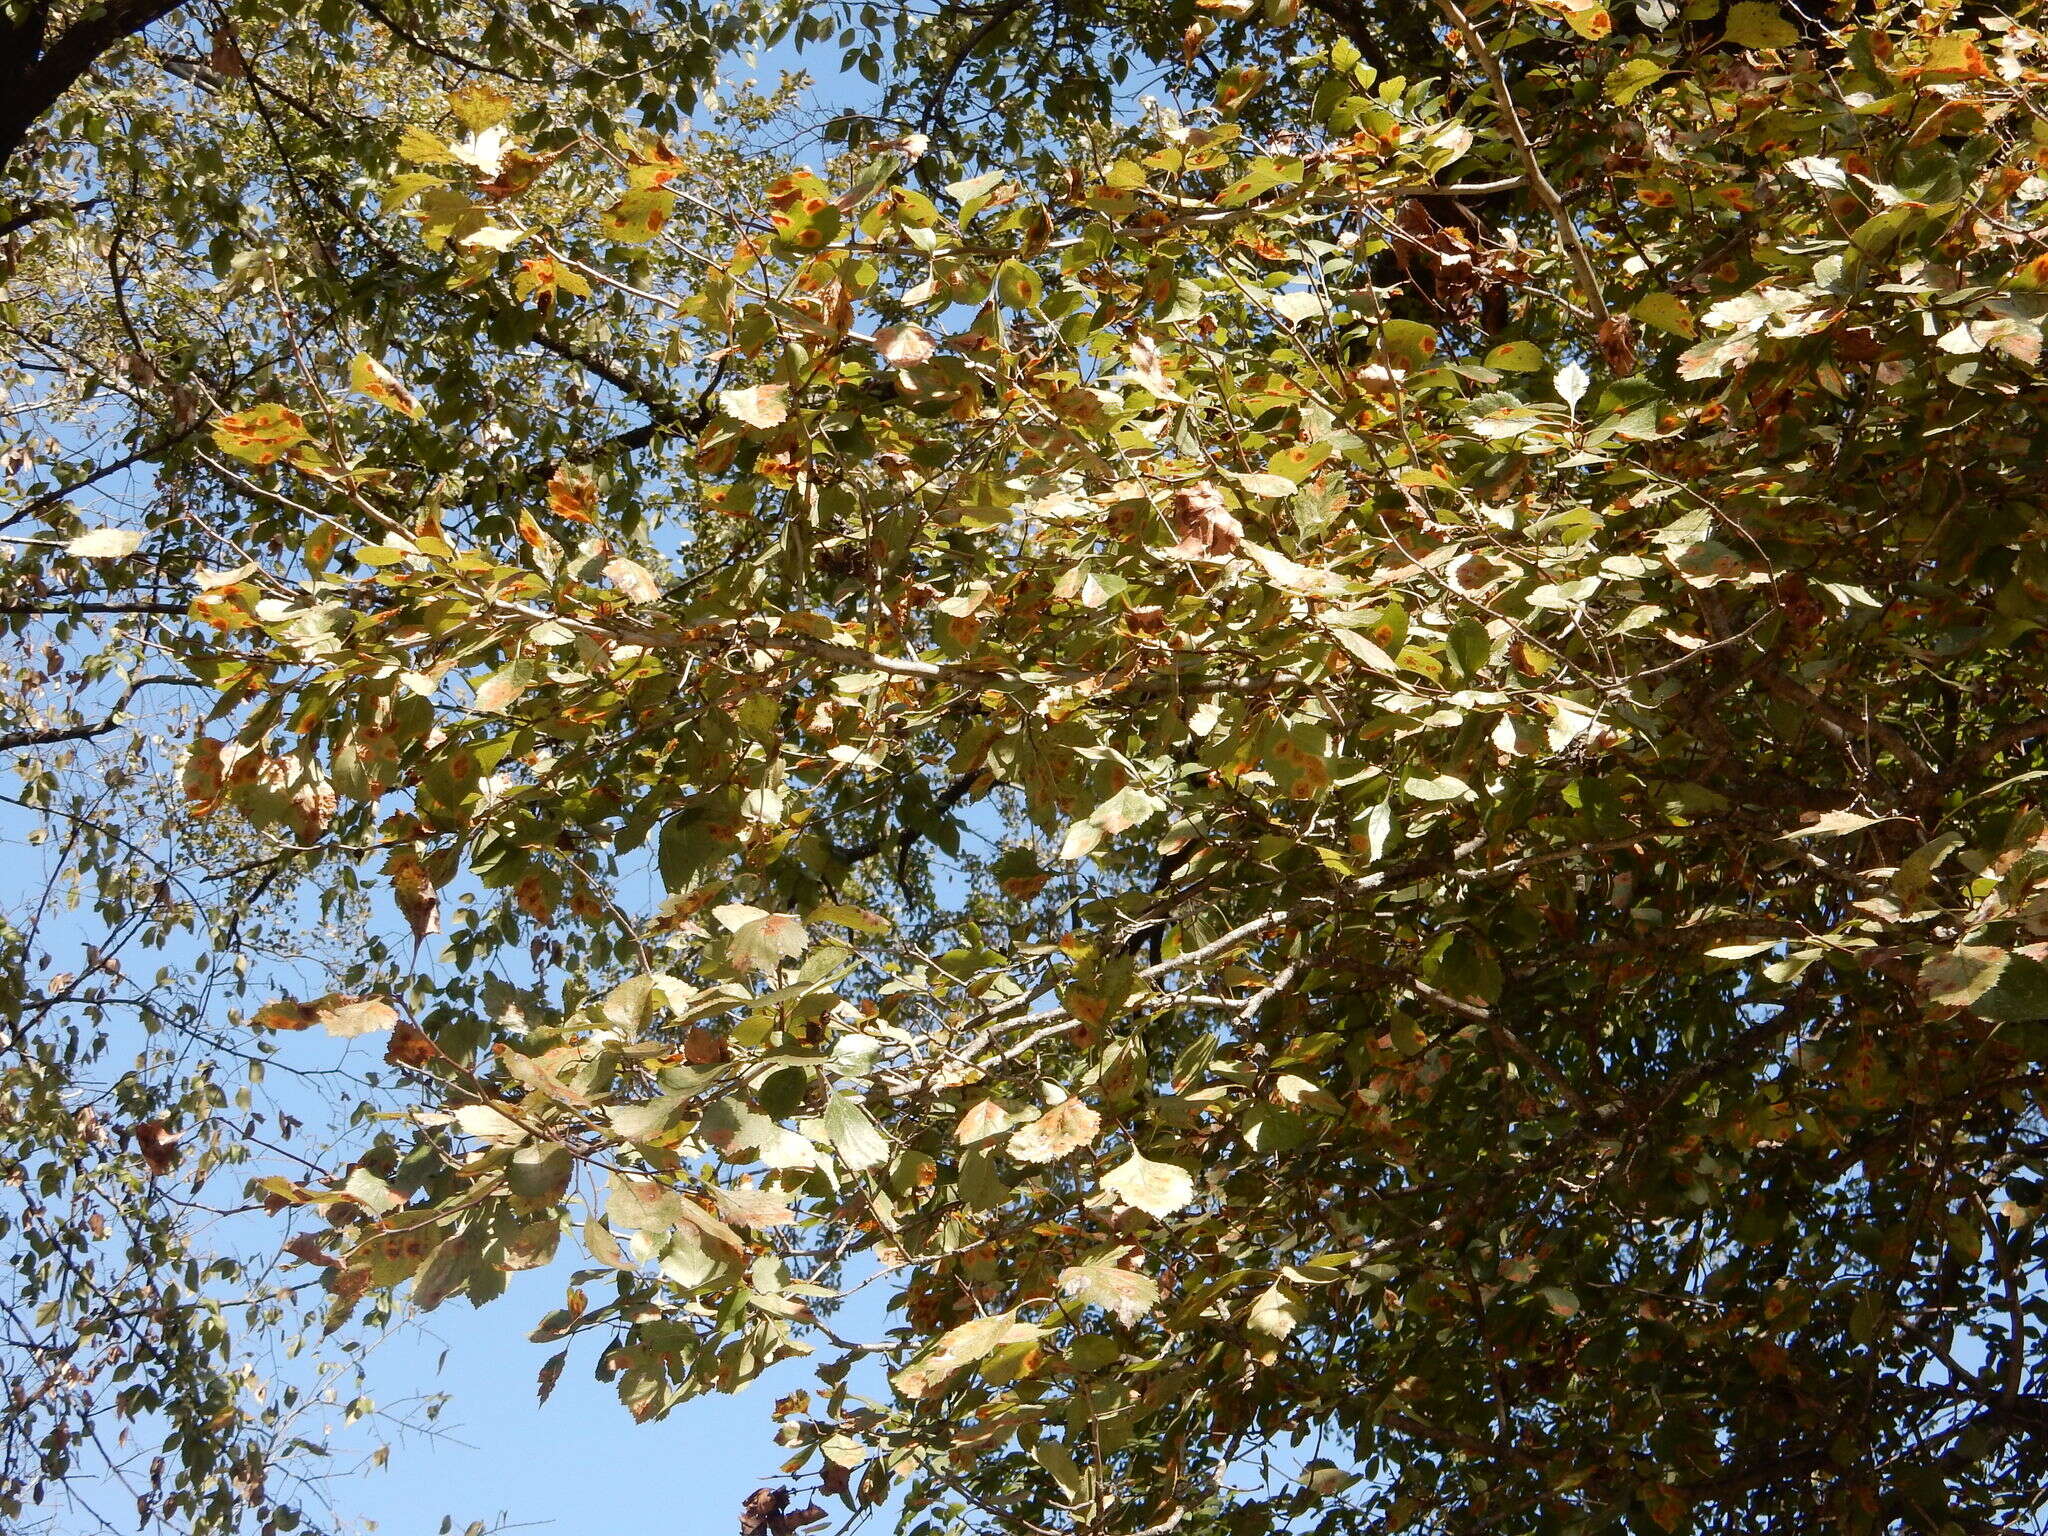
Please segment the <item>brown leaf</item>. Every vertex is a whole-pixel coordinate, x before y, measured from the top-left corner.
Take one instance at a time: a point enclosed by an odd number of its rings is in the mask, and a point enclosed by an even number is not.
[[[309,1003],[279,1000],[266,1004],[250,1021],[256,1027],[285,1031],[303,1030],[317,1024],[330,1035],[345,1038],[392,1028],[398,1021],[397,1011],[384,999],[337,993],[324,996]]]
[[[406,918],[416,940],[440,931],[438,894],[422,862],[417,856],[408,853],[395,856],[389,867],[395,901]]]
[[[223,76],[235,79],[244,78],[247,73],[245,61],[232,33],[224,27],[215,29],[209,38],[210,46],[207,58],[208,66]]]
[[[307,1029],[318,1022],[318,1015],[310,1006],[291,1000],[276,1000],[261,1007],[250,1021],[254,1027],[283,1031],[295,1031]]]
[[[549,1358],[540,1369],[537,1378],[537,1402],[543,1405],[553,1393],[567,1360],[568,1352],[565,1348]]]
[[[1614,314],[1600,324],[1597,335],[1597,342],[1607,369],[1617,377],[1625,377],[1633,374],[1638,367],[1632,332],[1632,322],[1626,314]]]
[[[161,1176],[173,1170],[180,1161],[179,1145],[183,1133],[173,1133],[161,1122],[152,1120],[137,1123],[130,1129],[138,1151],[153,1174]]]
[[[1127,376],[1160,401],[1177,402],[1183,399],[1174,389],[1165,371],[1157,342],[1149,335],[1137,333],[1130,340]]]
[[[739,1524],[740,1536],[759,1536],[763,1532],[778,1532],[778,1524],[787,1509],[790,1495],[787,1489],[761,1488],[748,1495],[743,1503]]]
[[[1220,489],[1212,483],[1202,482],[1176,489],[1172,496],[1172,525],[1179,539],[1175,552],[1190,556],[1229,556],[1235,551],[1243,533],[1242,524],[1226,509]]]
[[[730,1051],[723,1037],[711,1029],[699,1025],[691,1028],[683,1040],[683,1058],[688,1065],[701,1067],[720,1064],[730,1059]]]
[[[324,1268],[341,1268],[341,1261],[324,1250],[320,1243],[320,1233],[306,1232],[295,1236],[283,1245],[283,1251],[309,1264]]]
[[[590,471],[576,466],[560,466],[554,472],[547,485],[550,512],[578,523],[591,523],[597,500],[596,482]]]
[[[401,1022],[395,1029],[387,1045],[385,1060],[391,1064],[419,1068],[429,1067],[439,1060],[441,1054],[431,1039],[415,1025]]]
[[[802,1527],[828,1518],[826,1511],[814,1504],[794,1510],[788,1510],[789,1490],[762,1488],[749,1495],[743,1504],[740,1525],[741,1536],[757,1536],[764,1531],[770,1536],[789,1536]]]

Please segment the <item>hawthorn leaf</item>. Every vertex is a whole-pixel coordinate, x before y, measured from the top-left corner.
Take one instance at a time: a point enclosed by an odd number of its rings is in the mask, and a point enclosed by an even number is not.
[[[1077,1098],[1068,1097],[1013,1133],[1005,1144],[1009,1155],[1020,1162],[1035,1164],[1057,1161],[1091,1144],[1100,1132],[1100,1116]]]
[[[147,534],[140,530],[104,526],[70,538],[65,544],[65,552],[75,557],[94,559],[121,559],[134,554],[141,546]]]
[[[1087,1305],[1099,1307],[1126,1325],[1134,1324],[1157,1307],[1160,1294],[1158,1284],[1151,1276],[1122,1267],[1108,1259],[1065,1268],[1059,1274],[1057,1284],[1061,1294]]]
[[[421,418],[423,411],[418,401],[391,370],[367,353],[358,352],[352,359],[350,369],[350,388],[388,409],[413,419]]]
[[[848,1095],[835,1093],[827,1102],[822,1118],[825,1133],[840,1163],[851,1170],[860,1171],[880,1166],[890,1158],[889,1144],[865,1109]]]
[[[717,398],[721,409],[730,417],[750,427],[765,430],[781,425],[788,420],[787,386],[782,384],[762,384],[748,387],[720,391]]]
[[[1175,1164],[1147,1159],[1134,1149],[1127,1161],[1103,1177],[1102,1185],[1124,1203],[1163,1219],[1194,1201],[1194,1181],[1186,1171]]]

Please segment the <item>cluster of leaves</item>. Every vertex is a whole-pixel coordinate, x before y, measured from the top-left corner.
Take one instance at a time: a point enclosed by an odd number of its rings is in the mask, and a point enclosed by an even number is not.
[[[639,1419],[814,1354],[817,1388],[780,1405],[788,1472],[857,1511],[907,1493],[910,1530],[1944,1531],[2034,1528],[2048,1448],[2041,1206],[2048,1201],[2048,847],[2041,453],[2047,43],[2024,22],[1920,5],[1812,25],[1770,4],[1463,8],[1426,16],[1268,4],[1062,15],[1072,59],[1152,58],[1184,94],[1125,123],[1085,92],[1048,102],[997,165],[948,160],[967,115],[926,114],[829,169],[705,177],[691,147],[638,131],[562,133],[548,97],[403,95],[353,195],[361,242],[490,345],[445,377],[439,339],[388,362],[350,313],[279,312],[275,368],[214,398],[177,472],[264,534],[194,578],[183,653],[220,702],[183,768],[193,818],[237,817],[298,860],[380,878],[415,947],[371,951],[323,997],[253,1011],[248,1030],[379,1034],[419,1099],[338,1177],[262,1182],[328,1297],[330,1323],[500,1294],[510,1271],[568,1267],[544,1392],[582,1342]],[[906,88],[946,95],[993,59],[1044,62],[1033,6],[898,33]],[[536,380],[530,345],[591,371],[616,394],[502,405]],[[844,1336],[849,1297],[872,1286],[901,1316],[879,1341]],[[654,427],[577,426],[623,396]],[[794,1526],[771,1493],[750,1528]]]
[[[191,596],[242,564],[291,547],[303,531],[292,509],[245,493],[208,429],[309,344],[363,354],[344,378],[374,410],[389,354],[461,409],[437,411],[413,464],[433,476],[485,467],[511,485],[545,485],[552,466],[644,452],[693,408],[638,383],[658,373],[664,338],[549,323],[548,306],[479,307],[409,241],[402,253],[363,178],[365,157],[405,170],[392,118],[463,141],[523,101],[561,101],[555,147],[645,121],[676,123],[725,36],[678,18],[521,7],[510,23],[487,8],[440,13],[471,44],[456,58],[389,11],[27,6],[9,12],[0,46],[0,153],[14,152],[0,204],[0,324],[7,337],[0,521],[0,748],[12,772],[0,815],[11,864],[0,913],[5,1005],[0,1041],[0,1222],[10,1262],[0,1372],[0,1523],[73,1529],[284,1530],[333,1519],[332,1490],[373,1428],[430,1429],[435,1402],[373,1406],[356,1363],[359,1336],[319,1343],[309,1275],[285,1273],[270,1223],[238,1215],[251,1169],[318,1170],[324,1144],[380,1092],[374,1074],[283,1071],[267,1042],[221,1025],[237,996],[336,987],[385,946],[362,939],[369,908],[361,881],[302,856],[326,814],[302,782],[280,786],[297,830],[276,840],[235,819],[182,813],[179,764],[197,724]],[[766,178],[739,144],[777,110],[742,93],[724,134],[694,140],[693,185],[720,188]],[[608,490],[658,522],[663,495],[618,472]],[[96,66],[53,105],[36,97],[50,71]],[[480,196],[496,207],[522,191],[509,181]],[[640,105],[651,72],[664,80],[662,101]]]

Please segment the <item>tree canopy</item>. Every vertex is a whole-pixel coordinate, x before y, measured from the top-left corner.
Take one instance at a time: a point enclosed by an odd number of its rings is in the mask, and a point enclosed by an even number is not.
[[[20,130],[4,320],[43,443],[12,448],[2,614],[43,650],[9,682],[29,807],[92,838],[71,855],[110,929],[181,928],[213,985],[142,991],[29,973],[6,1065],[23,1178],[91,1138],[122,1207],[165,1213],[156,1252],[183,1252],[162,1141],[201,1140],[276,1223],[272,1313],[311,1296],[335,1339],[548,1266],[562,1277],[539,1382],[594,1369],[641,1421],[805,1355],[816,1381],[777,1406],[784,1477],[748,1504],[741,1530],[778,1535],[901,1499],[905,1532],[1982,1532],[2039,1529],[2048,1451],[2047,1293],[2048,830],[2041,322],[2048,305],[2048,45],[2020,11],[1697,3],[1119,5],[390,11],[365,4],[152,12]],[[221,1112],[236,1059],[291,1065],[302,1031],[371,1039],[384,1059],[331,1153],[278,1169]],[[185,1527],[291,1526],[234,1393],[183,1414]],[[158,1066],[124,1078],[130,1157],[72,1108],[98,1019],[121,1010],[211,1053],[204,1093]],[[873,109],[814,120],[789,88],[736,89],[719,61],[788,38],[874,88]],[[64,1408],[15,1408],[2,1499],[66,1470]],[[848,1333],[849,1297],[881,1293],[884,1333]],[[186,1395],[223,1390],[203,1362],[163,1359]],[[63,1284],[53,1241],[25,1262],[23,1285]],[[142,690],[176,686],[188,716],[144,715]]]

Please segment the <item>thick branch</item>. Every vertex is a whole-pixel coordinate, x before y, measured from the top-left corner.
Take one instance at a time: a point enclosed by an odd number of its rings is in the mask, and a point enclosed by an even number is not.
[[[32,129],[72,85],[110,51],[179,8],[184,0],[109,0],[105,5],[88,10],[45,45],[41,45],[51,16],[48,4],[33,6],[26,17],[0,36],[0,122],[0,168],[4,168]]]

